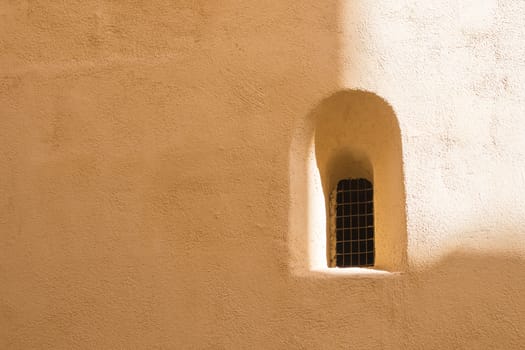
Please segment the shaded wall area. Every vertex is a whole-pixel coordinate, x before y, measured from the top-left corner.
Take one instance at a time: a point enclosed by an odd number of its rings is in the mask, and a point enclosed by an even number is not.
[[[507,257],[496,252],[492,254],[460,251],[453,251],[430,268],[393,277],[378,278],[374,277],[319,275],[314,279],[299,279],[290,293],[290,300],[295,300],[294,307],[287,310],[286,319],[295,321],[286,328],[287,334],[293,334],[288,343],[294,347],[325,348],[366,347],[392,349],[415,349],[422,348],[439,349],[456,348],[460,349],[481,348],[520,348],[524,335],[523,318],[521,311],[525,305],[521,296],[525,287],[524,260],[516,257]]]
[[[0,349],[55,348],[241,348],[286,341],[279,319],[288,278],[287,229],[287,192],[289,135],[293,119],[307,114],[311,103],[336,87],[338,74],[337,2],[247,1],[196,1],[70,2],[22,1],[0,3],[0,286]]]

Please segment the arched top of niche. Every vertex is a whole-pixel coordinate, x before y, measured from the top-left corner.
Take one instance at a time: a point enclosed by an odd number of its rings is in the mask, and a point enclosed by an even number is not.
[[[344,90],[333,94],[323,100],[317,105],[312,114],[315,133],[315,156],[320,171],[327,171],[326,177],[331,179],[329,185],[333,186],[335,181],[345,176],[366,178],[373,179],[373,165],[386,153],[392,156],[392,148],[399,151],[401,146],[401,135],[399,125],[393,109],[388,102],[374,93],[360,90]],[[396,151],[397,162],[401,164],[401,153]]]

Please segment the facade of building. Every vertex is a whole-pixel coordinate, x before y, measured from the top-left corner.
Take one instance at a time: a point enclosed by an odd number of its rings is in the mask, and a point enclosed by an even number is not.
[[[288,1],[189,1],[22,1],[0,2],[0,349],[520,349],[525,341],[525,185],[525,4],[521,1]],[[374,184],[375,264],[374,268],[330,268],[334,234],[330,197],[339,179],[366,178]]]

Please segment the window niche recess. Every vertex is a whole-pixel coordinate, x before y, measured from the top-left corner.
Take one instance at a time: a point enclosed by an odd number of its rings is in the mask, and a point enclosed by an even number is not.
[[[313,179],[310,183],[320,182],[320,189],[313,188],[308,191],[323,191],[319,196],[311,195],[312,200],[323,200],[325,220],[324,234],[325,268],[364,267],[390,271],[403,271],[406,264],[406,244],[405,195],[402,162],[401,135],[397,120],[393,110],[387,102],[375,94],[368,92],[351,90],[339,92],[324,100],[314,111],[314,149],[316,170],[308,176],[318,176],[319,180]],[[310,254],[323,253],[314,248],[310,250]],[[314,228],[309,231],[314,235],[320,231]],[[309,257],[321,262],[323,258]],[[310,203],[311,207],[320,203]]]

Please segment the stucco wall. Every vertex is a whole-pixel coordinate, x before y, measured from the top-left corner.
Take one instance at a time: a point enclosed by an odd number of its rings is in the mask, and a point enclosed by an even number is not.
[[[154,1],[4,1],[0,5],[0,347],[4,349],[298,348],[497,349],[520,348],[525,340],[525,200],[525,117],[525,45],[525,4],[520,1],[411,1]],[[296,138],[308,131],[308,116],[325,97],[346,89],[371,91],[391,105],[400,125],[406,197],[406,266],[400,274],[320,273],[306,269],[298,274],[295,266],[308,266],[310,237],[296,228],[292,213],[309,199],[292,194],[310,178],[296,174],[297,150],[310,145]]]

